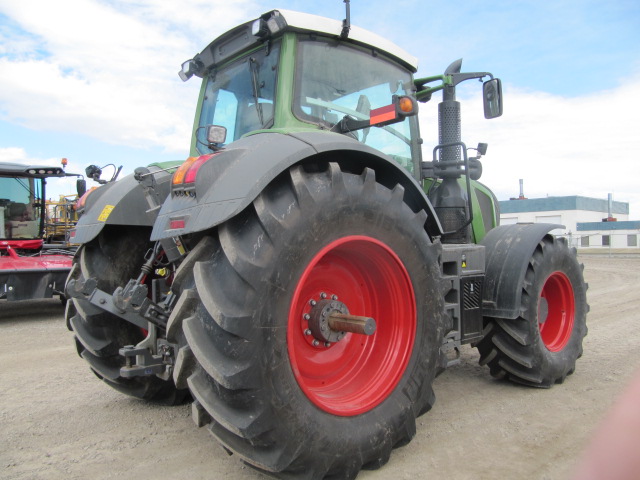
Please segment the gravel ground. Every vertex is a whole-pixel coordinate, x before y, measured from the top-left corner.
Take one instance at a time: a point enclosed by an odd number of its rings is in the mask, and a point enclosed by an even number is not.
[[[584,256],[585,276],[590,288],[587,295],[592,309],[588,317],[589,332],[575,373],[565,383],[548,390],[530,389],[491,379],[487,367],[479,367],[477,351],[464,347],[461,364],[446,371],[435,380],[436,404],[433,410],[419,419],[417,435],[409,445],[395,450],[389,463],[380,470],[363,472],[358,480],[434,478],[471,479],[567,479],[600,420],[640,366],[639,305],[640,257],[622,258]],[[197,429],[190,418],[190,406],[162,407],[147,404],[115,392],[92,375],[86,363],[78,357],[63,318],[64,311],[58,300],[0,303],[0,479],[108,479],[121,477],[199,479],[261,479],[266,478],[243,465],[236,457],[227,455],[203,429]]]

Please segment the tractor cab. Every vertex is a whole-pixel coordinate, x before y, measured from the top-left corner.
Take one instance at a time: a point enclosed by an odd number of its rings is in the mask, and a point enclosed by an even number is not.
[[[8,245],[15,241],[36,240],[42,241],[56,236],[52,229],[52,223],[66,216],[60,213],[60,202],[51,202],[46,200],[46,192],[47,178],[55,177],[60,178],[74,176],[79,178],[76,186],[78,198],[86,191],[86,183],[79,175],[66,173],[61,167],[41,166],[31,166],[9,163],[0,163],[0,240],[4,240],[3,245]]]
[[[420,153],[416,103],[408,102],[406,111],[395,107],[399,100],[415,93],[412,76],[417,66],[416,59],[381,37],[356,27],[350,31],[347,42],[336,40],[335,32],[340,23],[334,20],[282,10],[275,10],[242,25],[213,41],[206,49],[184,64],[180,76],[185,81],[194,75],[204,78],[195,122],[191,156],[205,155],[245,136],[268,130],[282,131],[327,130],[345,134],[390,156],[411,172],[419,172]]]
[[[0,230],[0,238],[4,240],[33,240],[42,238],[44,214],[42,207],[44,200],[43,194],[44,184],[44,178],[39,178],[32,176],[23,176],[24,166],[20,166],[20,171],[2,173],[0,177]],[[62,170],[56,168],[51,170]]]
[[[49,243],[65,231],[63,227],[70,221],[70,216],[61,214],[67,202],[47,202],[46,197],[47,178],[54,177],[60,178],[79,175],[66,173],[61,167],[41,166],[30,166],[12,163],[0,163],[0,299],[17,300],[37,298],[48,298],[55,294],[62,296],[64,281],[70,269],[75,248],[64,242],[56,244]],[[86,189],[84,179],[79,179],[77,183],[78,195],[82,195]]]

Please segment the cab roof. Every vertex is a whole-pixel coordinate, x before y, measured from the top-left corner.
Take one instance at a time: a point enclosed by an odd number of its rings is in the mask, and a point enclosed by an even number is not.
[[[343,26],[342,21],[315,15],[282,9],[274,10],[280,13],[284,18],[289,28],[293,30],[306,31],[315,31],[336,36],[340,36]],[[349,32],[348,38],[353,41],[372,46],[396,58],[411,67],[414,72],[418,67],[418,60],[403,49],[387,39],[379,35],[362,28],[352,25]],[[264,15],[268,15],[272,12],[270,12]]]
[[[61,167],[45,165],[30,165],[8,162],[0,162],[0,177],[7,177],[18,176],[39,178],[52,177],[63,177],[68,175],[66,173]]]
[[[240,25],[226,32],[215,39],[201,52],[183,64],[180,75],[184,82],[194,75],[202,78],[207,72],[224,62],[262,43],[267,43],[272,38],[276,38],[285,32],[289,31],[317,33],[339,39],[344,38],[346,42],[362,45],[384,53],[395,60],[406,68],[415,73],[418,66],[417,58],[387,39],[357,26],[351,26],[346,38],[341,36],[343,25],[341,21],[315,15],[282,9],[277,9],[268,12],[255,19]]]

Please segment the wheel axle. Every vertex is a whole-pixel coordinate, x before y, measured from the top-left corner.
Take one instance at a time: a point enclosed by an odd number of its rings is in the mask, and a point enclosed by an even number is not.
[[[376,330],[376,321],[371,317],[351,315],[345,304],[334,299],[335,295],[328,299],[328,295],[324,293],[320,295],[321,300],[310,299],[308,303],[312,308],[309,312],[303,315],[304,320],[308,321],[308,327],[305,331],[305,334],[311,334],[315,340],[311,344],[317,346],[321,344],[328,346],[339,341],[348,333],[367,335],[372,335]]]
[[[349,332],[366,335],[372,335],[376,329],[376,323],[374,319],[370,317],[345,314],[334,312],[329,315],[328,322],[330,328],[335,331]]]

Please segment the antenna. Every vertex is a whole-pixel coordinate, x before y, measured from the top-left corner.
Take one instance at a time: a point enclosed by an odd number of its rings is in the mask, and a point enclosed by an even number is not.
[[[346,17],[343,21],[343,25],[342,30],[340,36],[344,39],[348,38],[349,32],[351,27],[350,22],[350,0],[343,0],[346,5]]]

